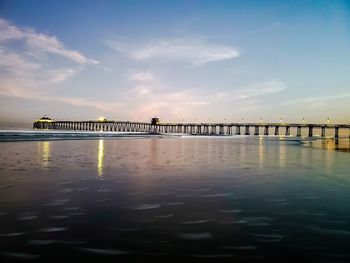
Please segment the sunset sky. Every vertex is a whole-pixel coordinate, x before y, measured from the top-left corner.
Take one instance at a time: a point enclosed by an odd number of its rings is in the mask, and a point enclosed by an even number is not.
[[[32,1],[0,0],[0,121],[21,121],[30,122],[45,114],[56,119],[87,120],[104,116],[108,119],[127,120],[148,120],[155,115],[166,121],[260,121],[279,121],[281,117],[287,122],[301,121],[302,117],[311,122],[325,122],[328,117],[334,122],[350,123],[350,1],[173,1],[104,1]]]

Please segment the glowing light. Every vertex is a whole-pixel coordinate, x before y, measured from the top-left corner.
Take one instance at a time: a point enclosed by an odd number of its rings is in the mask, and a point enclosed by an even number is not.
[[[106,118],[104,117],[100,117],[99,116],[98,121],[102,122],[106,121]]]
[[[36,122],[53,122],[53,120],[44,120],[39,119],[39,120],[34,121]]]
[[[50,142],[48,141],[44,141],[42,142],[38,142],[38,150],[39,148],[38,156],[42,165],[42,167],[48,167],[50,159],[51,152],[50,149]]]
[[[97,172],[99,177],[102,177],[103,175],[104,158],[104,140],[99,140],[98,148],[98,152],[97,159],[98,159],[97,166]]]

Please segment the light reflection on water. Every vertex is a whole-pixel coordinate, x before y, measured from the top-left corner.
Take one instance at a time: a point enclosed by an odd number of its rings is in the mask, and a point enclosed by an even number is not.
[[[99,177],[103,177],[103,175],[104,169],[103,171],[104,165],[104,140],[99,140],[98,143],[97,163],[97,173]]]
[[[38,159],[41,164],[43,168],[47,168],[49,165],[49,163],[51,155],[51,145],[50,141],[41,141],[37,143],[37,155]]]
[[[307,145],[308,145],[315,148],[320,148],[326,150],[333,150],[346,152],[350,152],[350,138],[342,138],[338,139],[332,138],[327,138],[325,139],[321,139],[307,143]]]

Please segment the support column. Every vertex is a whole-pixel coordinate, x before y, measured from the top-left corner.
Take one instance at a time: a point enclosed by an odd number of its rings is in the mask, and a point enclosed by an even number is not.
[[[275,126],[275,131],[274,135],[277,136],[279,136],[279,126]]]
[[[335,138],[339,138],[339,127],[335,127]]]
[[[286,126],[285,136],[290,136],[290,126]]]
[[[220,133],[220,135],[224,135],[224,126],[222,125],[220,125],[219,135]]]
[[[245,126],[245,135],[250,135],[250,130],[249,129],[250,127],[249,126]]]
[[[309,126],[309,130],[308,135],[309,137],[313,137],[313,127],[311,126]]]
[[[303,127],[299,126],[297,128],[297,137],[301,137],[301,128]]]
[[[236,125],[236,130],[235,134],[237,135],[241,135],[241,129],[239,128],[242,128],[238,125],[237,127]]]
[[[321,137],[325,137],[326,131],[326,127],[321,127]]]
[[[254,133],[254,135],[259,135],[259,126],[255,126]]]
[[[269,126],[264,126],[264,135],[267,136],[269,135]]]
[[[217,134],[216,130],[216,126],[214,125],[212,125],[211,128],[211,134],[215,134],[216,135]]]

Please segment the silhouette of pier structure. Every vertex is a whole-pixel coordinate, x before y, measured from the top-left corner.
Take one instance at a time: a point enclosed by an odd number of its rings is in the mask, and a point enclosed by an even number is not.
[[[281,136],[294,136],[301,137],[306,131],[307,137],[313,137],[316,129],[320,132],[319,136],[326,137],[330,132],[334,138],[339,138],[340,129],[346,129],[350,131],[350,125],[346,124],[328,124],[272,123],[184,123],[160,123],[158,118],[153,118],[151,122],[117,121],[110,121],[105,119],[93,121],[55,121],[46,116],[34,122],[33,127],[35,129],[62,130],[87,131],[105,131],[114,132],[147,133],[163,133],[168,134],[172,133],[196,135],[255,135],[257,136],[262,135],[266,136],[270,135]]]

